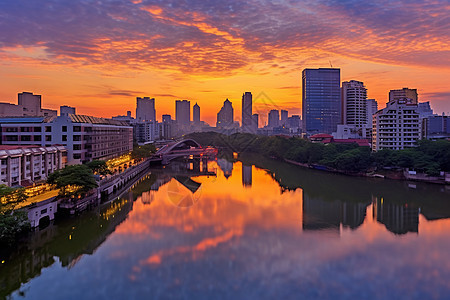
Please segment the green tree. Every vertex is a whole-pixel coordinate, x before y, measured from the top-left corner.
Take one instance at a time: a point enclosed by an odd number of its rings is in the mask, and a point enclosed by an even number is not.
[[[0,188],[0,245],[3,247],[9,247],[13,246],[18,235],[29,230],[30,226],[28,219],[27,213],[23,211],[15,211],[14,208],[20,203],[26,200],[27,196],[23,188],[11,188],[1,183]]]
[[[131,156],[132,159],[138,159],[147,158],[151,156],[152,154],[156,152],[156,147],[152,144],[148,144],[140,146],[136,145],[133,149]]]
[[[92,161],[87,163],[86,166],[91,169],[94,174],[105,175],[111,174],[111,172],[108,167],[105,161],[99,160],[94,160]]]
[[[48,177],[47,182],[55,186],[60,189],[60,195],[63,196],[75,196],[75,197],[84,195],[91,190],[97,187],[98,185],[94,178],[93,173],[91,169],[85,165],[70,165],[72,166],[67,166],[63,169],[58,170],[52,173]]]

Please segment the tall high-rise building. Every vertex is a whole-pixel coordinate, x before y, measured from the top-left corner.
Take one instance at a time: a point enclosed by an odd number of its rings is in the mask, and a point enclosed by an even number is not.
[[[273,128],[276,127],[281,126],[279,125],[280,121],[279,111],[277,110],[271,110],[268,115],[268,126]]]
[[[402,88],[404,89],[394,90],[390,90],[389,95],[389,102],[396,100],[403,99],[405,98],[413,100],[411,103],[413,104],[417,104],[418,102],[418,96],[417,89],[416,89]]]
[[[146,97],[137,97],[136,100],[136,121],[139,122],[147,122],[156,121],[155,100],[154,98]]]
[[[288,111],[286,110],[281,110],[280,118],[281,118],[280,120],[281,124],[279,125],[283,126],[286,126],[287,121],[288,117]]]
[[[364,83],[359,81],[351,80],[342,83],[342,102],[343,124],[348,125],[353,125],[357,128],[361,128],[367,124],[367,90],[364,85]]]
[[[218,113],[217,115],[217,119],[216,126],[219,127],[229,127],[233,125],[234,119],[234,110],[231,102],[227,99],[226,99],[222,107]]]
[[[259,125],[259,114],[253,114],[252,117],[252,128],[255,133],[256,133],[257,129],[258,131]]]
[[[243,131],[247,131],[251,130],[252,126],[252,96],[251,92],[245,92],[242,97],[242,128],[245,130]]]
[[[303,129],[308,133],[331,133],[336,131],[337,125],[341,123],[341,103],[340,80],[340,69],[336,68],[321,68],[317,69],[304,69],[302,73],[302,107]]]
[[[176,119],[177,125],[182,126],[186,126],[190,125],[190,101],[186,100],[176,100]]]
[[[375,114],[376,113],[378,109],[378,105],[376,100],[374,99],[367,99],[366,106],[367,104],[367,109],[366,107],[367,113],[367,118],[366,123],[370,128],[372,125],[372,120],[373,114]]]
[[[196,103],[193,107],[193,123],[197,125],[200,124],[200,106]]]

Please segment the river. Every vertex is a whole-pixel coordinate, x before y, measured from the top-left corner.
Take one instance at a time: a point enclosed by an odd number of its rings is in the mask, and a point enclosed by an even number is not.
[[[22,243],[17,252],[3,260],[0,266],[0,298],[25,299],[402,299],[445,299],[450,297],[450,192],[448,187],[420,183],[349,177],[310,170],[255,156],[243,156],[239,162],[220,158],[205,165],[176,163],[165,168],[152,170],[129,190],[115,200],[74,218],[60,220],[34,233]]]

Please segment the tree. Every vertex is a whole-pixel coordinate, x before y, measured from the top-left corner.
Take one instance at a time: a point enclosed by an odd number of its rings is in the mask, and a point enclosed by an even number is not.
[[[133,149],[131,156],[134,159],[140,159],[149,157],[154,153],[156,152],[156,147],[152,144],[145,144],[147,145],[138,146],[136,145]]]
[[[0,184],[0,211],[3,212],[9,212],[13,211],[16,206],[22,202],[24,202],[28,197],[25,193],[25,189],[23,188],[15,188],[9,187],[3,184]]]
[[[105,161],[99,160],[94,160],[92,161],[87,163],[86,166],[91,169],[94,174],[105,175],[111,174],[111,172],[108,167]]]
[[[14,208],[20,203],[26,200],[27,196],[23,188],[11,188],[1,183],[0,188],[0,245],[3,247],[9,247],[13,246],[18,235],[30,229],[30,225],[28,219],[27,213],[23,211],[15,211]]]
[[[97,187],[98,185],[94,178],[93,173],[90,168],[85,165],[70,165],[72,166],[67,166],[63,169],[58,170],[52,173],[48,176],[47,183],[54,185],[60,189],[60,195],[63,196],[75,196],[75,197],[84,195],[91,190]]]

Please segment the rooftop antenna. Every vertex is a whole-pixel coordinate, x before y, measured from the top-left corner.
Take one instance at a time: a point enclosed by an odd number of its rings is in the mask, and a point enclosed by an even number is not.
[[[332,68],[333,68],[331,61],[330,59],[329,61],[331,69]]]

